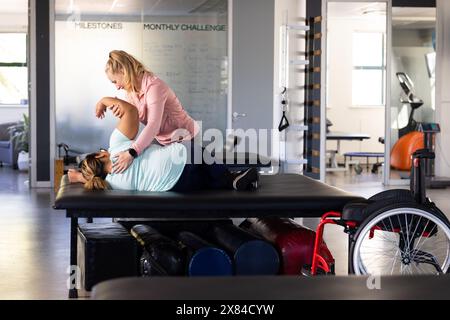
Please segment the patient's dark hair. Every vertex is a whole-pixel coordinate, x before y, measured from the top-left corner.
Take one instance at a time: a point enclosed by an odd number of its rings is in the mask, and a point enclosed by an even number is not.
[[[95,157],[99,154],[95,153],[87,155],[81,163],[81,172],[86,181],[84,185],[85,188],[91,190],[102,190],[109,189],[109,185],[105,180],[107,173],[101,160]]]

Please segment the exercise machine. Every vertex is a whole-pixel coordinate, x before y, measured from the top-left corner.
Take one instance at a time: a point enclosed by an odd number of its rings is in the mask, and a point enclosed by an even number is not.
[[[413,131],[417,131],[418,125],[414,118],[414,112],[424,104],[423,100],[419,98],[414,94],[413,89],[414,86],[412,81],[406,73],[402,72],[397,72],[396,75],[399,81],[399,83],[403,91],[407,98],[400,97],[400,102],[404,104],[408,104],[411,108],[409,116],[407,125],[404,127],[399,129],[399,139],[405,135]]]
[[[412,81],[406,73],[402,72],[397,72],[396,75],[398,79],[404,95],[400,96],[400,102],[403,104],[408,104],[411,108],[407,124],[404,128],[399,128],[398,139],[391,149],[391,156],[390,167],[403,171],[408,171],[411,167],[411,156],[416,150],[424,148],[424,142],[423,133],[418,131],[418,123],[415,121],[414,116],[415,111],[423,105],[423,100],[417,97],[413,91],[414,86]]]
[[[444,188],[450,186],[450,178],[446,177],[439,177],[435,176],[435,167],[434,158],[432,159],[427,159],[425,166],[426,187],[433,189],[437,189]],[[424,136],[424,147],[430,151],[435,152],[435,148],[436,134],[440,132],[440,125],[437,123],[419,123],[419,131],[423,132]]]
[[[399,130],[399,139],[392,149],[391,160],[391,165],[393,165],[392,161],[405,157],[405,153],[412,153],[416,150],[422,148],[435,152],[435,146],[436,136],[440,131],[440,125],[437,123],[428,123],[415,121],[413,112],[423,105],[423,100],[417,97],[413,91],[414,84],[405,72],[397,72],[397,77],[406,97],[406,99],[401,98],[400,102],[409,104],[411,109],[407,125]],[[424,167],[426,186],[430,188],[445,188],[450,185],[450,178],[438,177],[435,176],[434,167],[434,159],[425,159],[425,169]],[[402,158],[408,160],[407,167],[403,169],[409,169],[410,163],[409,158]],[[395,148],[403,144],[405,147]],[[409,141],[403,141],[408,137]]]

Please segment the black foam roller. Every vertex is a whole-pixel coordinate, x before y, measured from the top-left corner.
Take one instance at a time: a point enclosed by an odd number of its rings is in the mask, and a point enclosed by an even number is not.
[[[136,225],[131,229],[131,233],[145,249],[141,259],[141,273],[144,275],[185,275],[186,254],[182,247],[175,241],[163,235],[153,228],[147,225]]]

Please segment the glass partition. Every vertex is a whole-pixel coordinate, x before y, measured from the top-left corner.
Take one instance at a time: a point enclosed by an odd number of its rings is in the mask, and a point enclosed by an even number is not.
[[[392,53],[391,94],[391,143],[390,147],[391,153],[391,171],[390,180],[409,179],[409,163],[408,161],[411,151],[421,146],[422,138],[417,132],[420,122],[433,122],[435,110],[435,78],[434,74],[435,62],[435,34],[436,8],[421,8],[393,7],[392,12]]]
[[[335,1],[329,0],[327,4],[327,56],[328,62],[326,70],[327,85],[325,89],[327,94],[326,107],[327,130],[326,137],[326,162],[327,181],[333,183],[333,179],[353,179],[352,175],[363,181],[379,182],[384,178],[380,169],[384,153],[384,145],[379,142],[379,138],[384,136],[385,129],[386,83],[387,61],[386,57],[387,23],[387,3],[382,1]]]
[[[125,98],[124,92],[117,91],[105,76],[104,69],[110,51],[116,49],[127,51],[140,60],[152,71],[172,88],[184,107],[195,120],[202,121],[203,128],[217,128],[225,132],[227,121],[228,62],[227,51],[228,42],[227,35],[228,0],[194,0],[182,1],[174,0],[156,1],[122,0],[100,1],[78,0],[55,0],[55,98],[56,120],[56,144],[65,143],[72,149],[82,153],[108,146],[109,136],[115,125],[116,121],[111,114],[101,121],[94,117],[95,103],[104,96],[114,96]]]

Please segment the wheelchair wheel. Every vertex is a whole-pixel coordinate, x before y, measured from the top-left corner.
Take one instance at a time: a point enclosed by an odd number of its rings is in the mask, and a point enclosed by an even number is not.
[[[434,212],[416,204],[411,203],[406,206],[385,208],[371,214],[359,227],[354,236],[350,249],[349,261],[350,265],[350,271],[358,275],[405,275],[428,274],[441,274],[447,272],[450,262],[450,232],[449,223]]]
[[[397,202],[401,202],[408,201],[414,202],[414,198],[410,190],[408,189],[390,189],[378,193],[369,198],[368,200],[377,201],[384,201],[389,200]],[[388,204],[388,202],[385,203]]]

